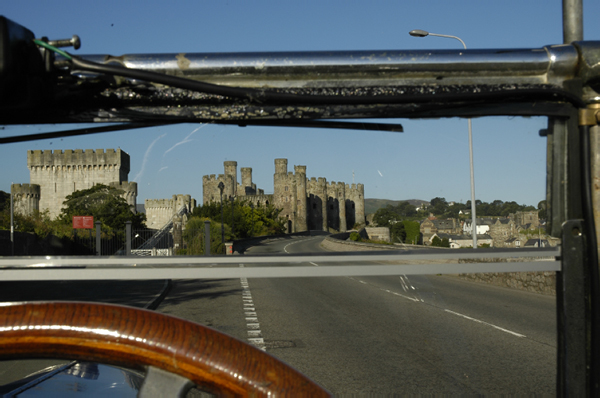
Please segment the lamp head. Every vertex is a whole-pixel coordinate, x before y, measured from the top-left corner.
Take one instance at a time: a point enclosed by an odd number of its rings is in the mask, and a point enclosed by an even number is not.
[[[425,37],[429,35],[429,32],[423,30],[417,29],[409,32],[410,35],[416,37]]]

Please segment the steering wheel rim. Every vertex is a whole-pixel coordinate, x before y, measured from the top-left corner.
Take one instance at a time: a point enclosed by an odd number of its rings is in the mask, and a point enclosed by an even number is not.
[[[154,367],[186,378],[204,389],[219,394],[223,393],[243,396],[290,395],[330,396],[327,392],[298,371],[274,357],[248,344],[210,328],[176,317],[142,309],[111,304],[79,302],[31,302],[27,303],[13,303],[0,306],[0,359],[39,358],[73,359],[110,364],[135,369]]]

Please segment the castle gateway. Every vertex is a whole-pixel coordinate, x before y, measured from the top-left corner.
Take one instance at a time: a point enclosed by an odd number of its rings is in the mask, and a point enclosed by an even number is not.
[[[124,191],[123,196],[134,212],[137,198],[137,183],[127,181],[130,165],[130,158],[128,154],[120,149],[110,149],[84,150],[31,150],[27,152],[27,163],[30,173],[30,184],[12,184],[11,190],[15,197],[16,210],[23,214],[31,214],[37,210],[43,211],[47,209],[51,218],[55,218],[60,214],[65,198],[76,191],[90,188],[97,184],[109,185]]]
[[[219,183],[224,183],[223,198],[228,199],[234,198],[242,201],[248,201],[256,205],[265,205],[270,204],[282,210],[281,216],[288,220],[288,231],[293,232],[301,232],[309,230],[337,231],[344,232],[356,224],[365,225],[364,184],[353,184],[349,185],[341,182],[334,182],[328,183],[324,177],[307,179],[306,174],[306,166],[294,166],[294,172],[287,172],[288,163],[287,159],[275,159],[274,194],[264,194],[264,190],[258,189],[252,181],[252,168],[241,168],[242,183],[237,182],[237,161],[224,161],[224,174],[214,175],[204,175],[203,180],[203,204],[220,200],[220,194]]]

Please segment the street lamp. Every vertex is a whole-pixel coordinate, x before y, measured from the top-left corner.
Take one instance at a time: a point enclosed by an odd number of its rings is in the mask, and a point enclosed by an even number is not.
[[[231,232],[233,236],[235,236],[234,219],[234,201],[235,197],[232,195],[231,197],[230,195],[231,205]]]
[[[253,236],[254,228],[254,206],[253,202],[250,202],[251,212],[252,227],[251,234],[250,236],[252,237]]]
[[[469,146],[470,168],[471,192],[471,204],[472,222],[472,226],[473,248],[476,249],[477,247],[476,212],[475,195],[474,170],[473,155],[472,132],[472,122],[471,118],[468,118],[468,128]],[[435,36],[455,39],[461,42],[465,50],[467,49],[466,45],[463,40],[456,36],[432,33],[418,29],[409,32],[410,36],[417,37]]]
[[[224,186],[223,182],[219,182],[218,187],[220,191],[221,214],[222,215],[221,224],[222,246],[223,245],[225,244],[224,235],[224,221],[223,202],[223,196]]]

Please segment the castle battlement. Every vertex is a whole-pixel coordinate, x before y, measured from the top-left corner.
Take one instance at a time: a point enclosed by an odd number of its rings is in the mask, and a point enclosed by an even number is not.
[[[35,184],[23,184],[11,184],[11,192],[14,198],[14,208],[17,213],[27,215],[32,214],[37,211],[39,211],[39,203],[41,190],[39,185]]]
[[[241,168],[242,180],[241,185],[234,181],[231,189],[237,189],[237,198],[241,200],[247,200],[253,203],[260,203],[268,198],[269,203],[281,210],[281,216],[287,223],[289,232],[296,232],[305,231],[309,229],[346,231],[346,225],[364,224],[365,220],[364,209],[364,186],[360,184],[354,184],[350,185],[343,182],[329,182],[323,177],[306,177],[307,165],[295,165],[293,172],[287,170],[288,160],[284,158],[274,159],[275,166],[273,195],[264,195],[264,191],[260,189],[255,189],[255,185],[251,183],[251,168],[245,167]],[[223,175],[217,176],[213,175],[203,177],[203,204],[219,200],[220,193],[217,186]],[[234,161],[225,162],[226,177],[235,178]],[[224,198],[228,197],[229,181],[225,180]],[[345,209],[348,203],[348,211]]]
[[[128,173],[130,168],[130,158],[128,154],[120,149],[95,149],[97,150],[89,149],[84,150],[80,149],[74,150],[29,150],[27,154],[27,162],[29,168],[35,167],[62,166],[99,166],[112,165],[124,170]]]
[[[11,192],[14,194],[27,194],[40,195],[40,185],[36,184],[31,184],[25,183],[23,184],[11,184]]]
[[[322,191],[322,192],[326,191],[327,187],[327,182],[325,178],[321,177],[317,178],[313,177],[311,177],[310,181],[307,181],[307,190],[310,191]]]
[[[123,196],[131,206],[135,209],[137,193],[137,183],[126,181],[130,170],[130,155],[120,149],[78,149],[68,150],[27,150],[27,166],[30,172],[30,184],[39,185],[41,193],[39,204],[40,209],[48,209],[51,217],[59,216],[65,197],[76,191],[90,188],[98,184],[103,184],[121,189],[125,192]]]

